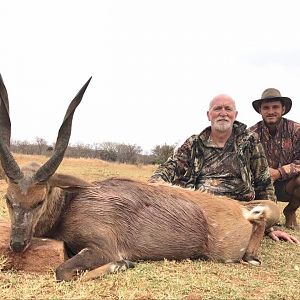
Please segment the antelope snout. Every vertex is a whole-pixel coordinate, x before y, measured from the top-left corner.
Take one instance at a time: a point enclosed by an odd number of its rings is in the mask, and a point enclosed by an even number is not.
[[[15,238],[11,239],[10,243],[10,247],[12,251],[17,252],[22,252],[26,250],[24,249],[26,249],[28,245],[28,241],[25,240],[20,238]]]

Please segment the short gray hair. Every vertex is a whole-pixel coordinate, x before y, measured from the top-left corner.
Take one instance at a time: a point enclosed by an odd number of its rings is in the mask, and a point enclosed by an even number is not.
[[[216,96],[209,102],[209,110],[212,108],[213,104],[213,103],[217,98],[224,97],[231,99],[233,103],[233,104],[236,111],[236,106],[235,102],[232,97],[231,97],[226,94],[220,94]]]

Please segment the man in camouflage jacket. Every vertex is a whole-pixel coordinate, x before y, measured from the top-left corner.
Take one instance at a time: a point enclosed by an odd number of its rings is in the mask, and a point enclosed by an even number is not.
[[[291,110],[292,103],[291,99],[287,97],[282,97],[279,91],[273,88],[269,88],[264,91],[261,99],[253,101],[252,105],[257,112],[261,114],[262,120],[250,128],[253,131],[258,134],[260,141],[263,145],[269,166],[269,171],[273,180],[275,189],[276,196],[279,201],[289,202],[283,211],[286,218],[286,226],[290,228],[299,229],[296,218],[296,211],[300,205],[300,124],[282,117]]]
[[[276,201],[274,189],[268,169],[268,165],[262,145],[259,142],[255,134],[246,129],[246,125],[236,121],[237,113],[234,100],[226,95],[222,94],[215,97],[210,103],[207,115],[211,125],[199,134],[191,136],[166,162],[159,166],[150,179],[150,182],[155,182],[162,181],[188,188],[192,188],[245,201],[245,206],[251,207],[253,205],[251,200],[269,200]],[[300,243],[297,239],[279,230],[274,231],[270,228],[269,236],[275,240],[283,239],[291,242]],[[272,225],[279,220],[279,215],[271,215]],[[260,201],[260,205],[267,205],[267,201]]]
[[[234,120],[233,127],[233,133],[229,138],[223,150],[209,140],[211,128],[208,127],[198,135],[194,135],[187,139],[181,147],[176,150],[175,154],[171,157],[155,171],[151,178],[152,180],[161,179],[170,183],[182,186],[210,192],[214,194],[227,196],[234,199],[245,201],[257,199],[271,200],[275,201],[276,199],[271,179],[268,170],[268,164],[262,146],[254,134],[247,130],[246,125]],[[207,169],[213,170],[211,173]]]

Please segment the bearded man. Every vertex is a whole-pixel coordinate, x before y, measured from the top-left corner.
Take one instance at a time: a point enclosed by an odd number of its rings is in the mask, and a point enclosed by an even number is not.
[[[217,195],[226,196],[233,199],[240,200],[246,207],[251,208],[257,204],[268,205],[269,200],[277,202],[274,189],[268,168],[268,163],[261,143],[259,142],[256,134],[247,129],[245,124],[236,121],[237,113],[235,102],[230,96],[222,94],[213,98],[210,102],[207,117],[212,124],[197,135],[193,135],[184,142],[165,163],[159,166],[149,180],[151,182],[166,182],[183,187],[204,191]],[[297,239],[280,230],[273,230],[272,226],[279,221],[278,208],[267,221],[267,229],[266,233],[274,240],[285,240],[294,243],[300,243]],[[272,210],[272,204],[268,207]]]
[[[263,93],[261,98],[252,102],[253,107],[255,111],[261,114],[262,120],[251,127],[250,130],[257,133],[262,144],[269,164],[269,171],[273,181],[276,194],[278,201],[289,202],[283,211],[286,221],[285,223],[286,227],[299,230],[300,229],[296,219],[296,211],[300,205],[300,124],[282,117],[291,110],[292,104],[292,100],[287,97],[282,97],[280,91],[274,88],[268,88]]]

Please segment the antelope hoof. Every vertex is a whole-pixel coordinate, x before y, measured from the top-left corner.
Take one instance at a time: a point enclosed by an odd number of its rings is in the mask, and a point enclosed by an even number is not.
[[[111,272],[114,273],[121,271],[124,271],[130,268],[134,268],[135,266],[136,265],[132,262],[128,260],[119,260],[121,261],[116,261],[118,262],[113,263]]]
[[[243,257],[243,261],[254,266],[260,266],[262,264],[260,260],[256,257],[250,255],[246,255]]]
[[[58,267],[55,272],[55,277],[57,282],[66,281],[70,281],[74,279],[78,276],[78,272],[74,271],[75,270],[70,270],[64,269],[60,267]]]

